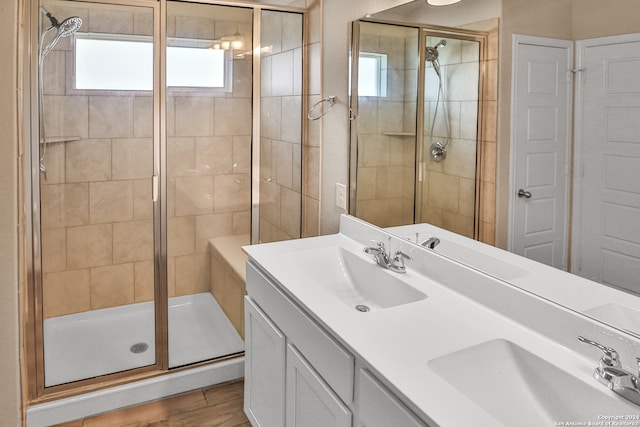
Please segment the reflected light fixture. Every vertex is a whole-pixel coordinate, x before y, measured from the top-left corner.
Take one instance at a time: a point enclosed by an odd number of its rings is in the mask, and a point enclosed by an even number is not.
[[[454,4],[459,2],[462,0],[426,0],[427,3],[432,6],[445,6]]]

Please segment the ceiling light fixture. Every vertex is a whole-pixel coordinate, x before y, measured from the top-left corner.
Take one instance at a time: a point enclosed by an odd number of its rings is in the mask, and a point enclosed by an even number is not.
[[[459,2],[462,0],[426,0],[429,5],[434,6],[445,6],[454,4]]]

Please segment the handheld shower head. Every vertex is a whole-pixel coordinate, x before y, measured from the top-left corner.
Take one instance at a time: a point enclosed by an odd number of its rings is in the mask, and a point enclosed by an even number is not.
[[[441,47],[445,47],[446,45],[446,40],[442,39],[433,47],[436,49],[437,49]]]
[[[74,16],[75,17],[70,17],[61,22],[57,27],[59,33],[61,37],[68,37],[74,34],[79,30],[82,25],[82,21],[80,17]]]

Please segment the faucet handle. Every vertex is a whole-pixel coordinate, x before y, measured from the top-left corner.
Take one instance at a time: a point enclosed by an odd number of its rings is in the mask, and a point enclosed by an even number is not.
[[[578,340],[584,343],[589,344],[601,350],[603,354],[602,361],[604,364],[610,367],[620,368],[621,364],[619,360],[619,356],[617,351],[611,347],[607,347],[594,341],[588,339],[578,335]],[[638,358],[637,361],[640,367],[640,358]]]

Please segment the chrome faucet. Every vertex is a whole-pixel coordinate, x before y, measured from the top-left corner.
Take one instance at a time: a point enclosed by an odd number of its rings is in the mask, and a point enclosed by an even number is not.
[[[602,351],[603,355],[599,362],[599,366],[595,370],[593,374],[594,378],[622,397],[640,406],[640,358],[636,358],[639,374],[635,375],[625,370],[620,363],[619,356],[616,350],[610,347],[606,347],[594,341],[578,336],[578,340],[584,343],[592,345]]]
[[[404,262],[405,259],[410,260],[411,258],[398,249],[392,258],[391,252],[386,250],[384,243],[379,241],[373,240],[376,246],[364,248],[364,252],[372,255],[377,264],[396,273],[406,273],[406,268]],[[390,245],[391,238],[389,236],[388,240]]]
[[[422,246],[432,249],[436,249],[434,248],[440,243],[440,239],[439,239],[435,237],[432,237],[428,239],[421,243]]]

